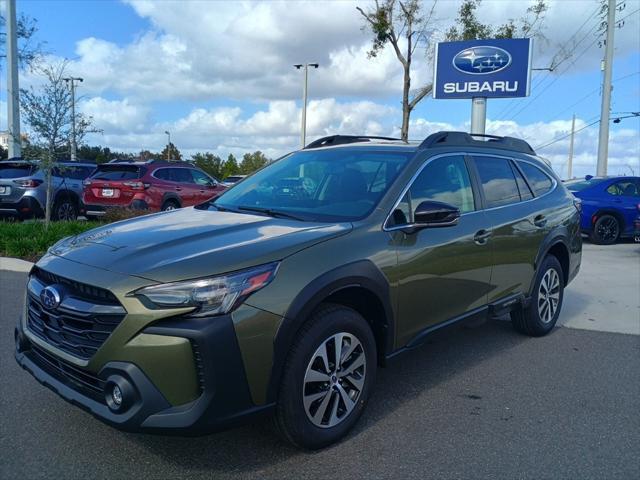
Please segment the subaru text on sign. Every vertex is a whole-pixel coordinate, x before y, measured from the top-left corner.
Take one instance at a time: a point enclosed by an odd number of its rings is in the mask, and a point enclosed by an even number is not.
[[[438,99],[447,98],[462,98],[483,97],[487,98],[522,97],[529,95],[531,66],[532,39],[489,39],[466,41],[437,43],[436,52],[433,97]]]

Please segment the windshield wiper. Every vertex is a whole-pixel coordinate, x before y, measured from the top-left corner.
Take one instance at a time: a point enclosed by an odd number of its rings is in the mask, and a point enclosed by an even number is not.
[[[237,210],[249,211],[253,212],[262,213],[269,216],[274,217],[286,218],[301,221],[305,221],[305,219],[301,217],[278,210],[267,208],[251,206],[239,206]]]

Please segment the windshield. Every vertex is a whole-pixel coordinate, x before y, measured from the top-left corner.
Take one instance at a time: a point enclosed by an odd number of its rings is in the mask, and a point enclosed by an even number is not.
[[[374,208],[395,179],[401,169],[413,155],[413,152],[384,151],[367,149],[341,148],[335,149],[298,151],[269,165],[222,194],[212,205],[220,209],[262,211],[267,214],[283,214],[304,220],[327,221],[352,221],[366,217]]]
[[[37,169],[36,165],[26,164],[6,163],[4,164],[0,164],[0,178],[7,179],[24,177],[32,175]]]
[[[109,180],[113,181],[118,180],[129,180],[141,178],[144,174],[144,168],[134,165],[100,165],[90,178],[97,180]]]
[[[593,178],[589,180],[583,180],[568,182],[565,184],[567,189],[570,191],[575,192],[581,191],[585,189],[595,185],[605,180],[601,178]]]

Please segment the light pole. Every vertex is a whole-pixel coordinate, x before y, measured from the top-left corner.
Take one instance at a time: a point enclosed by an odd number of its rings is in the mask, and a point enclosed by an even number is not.
[[[304,69],[303,99],[301,121],[301,143],[303,149],[306,143],[306,120],[307,98],[308,74],[308,67],[312,67],[317,69],[320,65],[317,63],[307,63],[303,64],[297,64],[293,66],[299,70],[302,68]]]
[[[71,147],[71,161],[77,161],[77,154],[76,131],[76,126],[75,103],[75,82],[83,82],[83,78],[77,77],[67,77],[63,79],[66,83],[70,85],[71,93],[72,136]]]
[[[607,176],[608,156],[609,128],[609,123],[612,82],[612,68],[614,49],[614,31],[616,27],[615,22],[616,0],[608,0],[607,27],[606,34],[605,57],[603,61],[603,76],[600,123],[599,128],[598,154],[597,159],[596,176]]]
[[[7,81],[8,123],[9,140],[8,151],[8,158],[21,157],[21,141],[20,122],[19,99],[18,58],[17,34],[16,11],[16,4],[15,0],[8,0],[6,5],[7,45],[7,55],[8,77]]]
[[[165,131],[165,133],[168,137],[167,154],[167,161],[171,161],[171,138],[170,133],[169,131]]]

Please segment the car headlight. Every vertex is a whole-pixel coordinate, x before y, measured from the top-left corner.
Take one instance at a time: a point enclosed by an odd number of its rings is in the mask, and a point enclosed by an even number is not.
[[[197,308],[189,315],[194,316],[218,315],[230,312],[252,294],[268,285],[275,276],[279,263],[275,262],[219,276],[145,287],[132,293],[132,295],[144,297],[154,305],[160,308],[169,308],[192,307]]]

